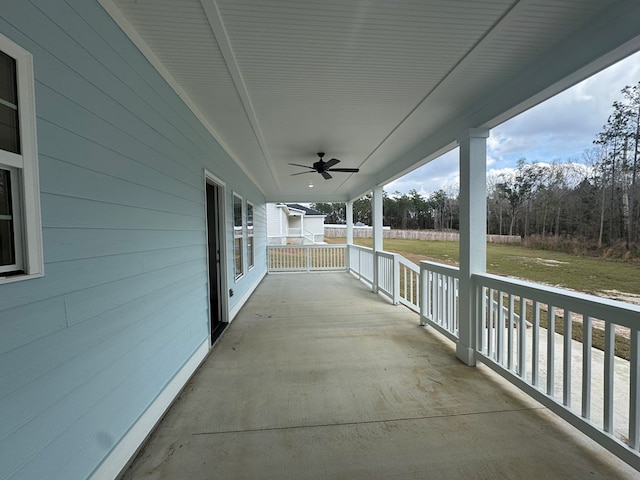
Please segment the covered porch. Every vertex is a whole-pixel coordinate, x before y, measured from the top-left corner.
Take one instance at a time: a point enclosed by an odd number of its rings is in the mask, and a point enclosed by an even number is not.
[[[454,344],[432,328],[419,326],[419,315],[402,305],[396,305],[345,271],[270,274],[262,281],[124,475],[125,479],[160,478],[493,478],[636,478],[636,471],[487,367],[469,368],[456,357]]]

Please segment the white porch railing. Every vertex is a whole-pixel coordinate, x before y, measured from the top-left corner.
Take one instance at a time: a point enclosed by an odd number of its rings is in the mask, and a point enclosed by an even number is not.
[[[353,245],[348,245],[348,250],[349,266],[348,270],[358,276],[359,279],[364,281],[370,285],[373,285],[374,281],[374,253],[372,249]]]
[[[387,296],[396,304],[400,303],[405,305],[417,312],[420,310],[419,303],[420,294],[419,281],[420,272],[418,266],[398,254],[387,252],[375,252],[370,248],[353,245],[348,245],[349,259],[349,271],[381,293]]]
[[[346,245],[288,245],[286,246],[267,246],[268,268],[269,272],[321,271],[338,270],[346,270],[345,258],[346,252]]]
[[[488,366],[635,468],[640,469],[640,307],[592,296],[498,276],[485,274],[471,277],[475,293],[476,359]],[[459,314],[459,268],[423,261],[417,266],[400,255],[353,245],[309,245],[305,246],[269,247],[269,271],[347,270],[396,303],[401,303],[419,312],[421,325],[430,325],[453,341],[458,342]],[[628,348],[629,362],[615,355],[618,348]],[[601,337],[599,348],[592,347],[597,337]]]
[[[640,308],[632,305],[584,294],[487,274],[474,276],[478,300],[477,311],[477,358],[602,445],[635,467],[640,469],[640,395],[640,339],[638,332],[640,325]],[[627,361],[615,356],[615,349],[627,347],[630,354]],[[595,336],[601,338],[601,349],[592,348]]]
[[[458,313],[459,297],[459,268],[426,261],[420,261],[420,267],[422,296],[423,300],[420,310],[421,325],[431,325],[454,342],[458,340],[459,317]]]
[[[307,241],[313,244],[316,242],[316,235],[313,233],[307,230],[304,230],[303,234],[303,238]]]
[[[402,256],[394,253],[396,261],[397,269],[396,281],[397,285],[396,290],[398,293],[397,302],[403,304],[418,313],[420,312],[420,308],[422,293],[420,287],[420,267]]]
[[[374,273],[374,279],[376,279],[377,289],[379,291],[394,301],[394,303],[398,303],[395,295],[397,290],[395,279],[399,277],[395,272],[395,256],[393,253],[385,252],[376,252],[374,255],[375,261],[377,265],[377,269]]]

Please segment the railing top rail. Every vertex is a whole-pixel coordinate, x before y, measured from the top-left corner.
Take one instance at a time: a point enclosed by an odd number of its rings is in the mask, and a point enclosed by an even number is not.
[[[390,252],[382,251],[378,251],[377,253],[378,255],[387,258],[392,259],[398,254],[395,254]]]
[[[369,247],[366,247],[353,244],[348,244],[347,246],[354,249],[363,251],[371,253],[373,252],[373,249]]]
[[[459,277],[459,269],[458,267],[442,264],[430,261],[422,260],[420,263],[420,267],[428,270],[447,275],[457,278]]]
[[[564,308],[576,313],[586,313],[595,318],[610,320],[619,325],[635,328],[640,328],[640,306],[579,292],[571,291],[551,286],[547,286],[518,279],[502,277],[491,274],[477,274],[473,276],[478,283],[486,287],[504,291],[527,298],[533,299],[543,304],[547,303],[559,307]]]
[[[343,249],[348,246],[345,244],[320,244],[306,245],[300,244],[298,245],[267,245],[267,249],[302,249],[300,248],[307,249],[327,249],[336,248]]]
[[[402,256],[403,255],[398,255],[398,259],[399,263],[404,265],[411,269],[412,270],[419,273],[420,271],[420,266],[419,266]]]

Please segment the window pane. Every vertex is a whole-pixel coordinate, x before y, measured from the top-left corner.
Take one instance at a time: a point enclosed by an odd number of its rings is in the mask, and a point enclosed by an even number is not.
[[[10,174],[11,173],[7,170],[0,169],[0,216],[5,215],[12,215],[11,196]]]
[[[234,262],[235,278],[239,278],[243,273],[243,237],[244,233],[243,229],[242,206],[242,198],[238,197],[234,195],[234,213]]]
[[[237,227],[242,227],[242,199],[238,197],[234,196],[234,226]]]
[[[254,265],[254,255],[253,236],[249,236],[248,239],[248,261],[249,267],[253,267]]]
[[[20,147],[18,123],[18,111],[4,105],[0,104],[0,149],[14,153],[20,154]]]
[[[247,202],[247,232],[248,236],[247,240],[248,258],[248,264],[249,268],[254,267],[254,241],[253,236],[254,232],[253,221],[253,205]]]
[[[15,253],[13,235],[13,222],[10,220],[0,220],[0,266],[11,265],[15,264]]]
[[[0,266],[11,265],[15,264],[15,251],[14,244],[13,221],[11,199],[10,172],[6,170],[0,170]]]
[[[242,238],[234,238],[234,267],[235,279],[241,276],[243,272],[242,257]]]
[[[0,51],[0,99],[17,106],[16,70],[16,64],[15,60],[4,53]]]

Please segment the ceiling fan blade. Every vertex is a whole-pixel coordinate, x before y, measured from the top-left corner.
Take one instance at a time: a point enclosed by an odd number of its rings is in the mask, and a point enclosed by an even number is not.
[[[322,172],[320,172],[323,177],[328,180],[329,179],[333,178],[332,177],[328,172],[324,171]]]
[[[305,165],[303,165],[292,163],[288,163],[288,165],[297,166],[297,167],[306,168],[313,170],[313,168],[309,166]]]
[[[333,172],[342,172],[355,173],[359,172],[359,169],[357,168],[333,168],[329,170]]]
[[[298,175],[311,173],[315,173],[315,171],[313,170],[308,170],[310,171],[296,173],[292,174],[290,174],[290,176],[294,176]]]
[[[333,158],[326,162],[325,163],[325,168],[329,168],[338,163],[341,161],[335,158]]]

